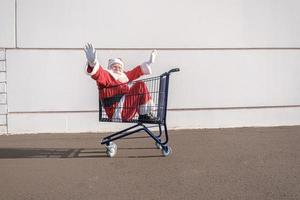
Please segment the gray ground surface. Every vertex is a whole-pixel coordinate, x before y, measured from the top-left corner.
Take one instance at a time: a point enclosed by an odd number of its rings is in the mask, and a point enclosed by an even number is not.
[[[152,140],[142,133],[136,134],[127,139],[118,140],[118,154],[113,158],[107,158],[104,147],[99,144],[99,139],[108,134],[48,134],[0,136],[0,200],[18,199],[22,200],[33,199],[42,199],[57,200],[70,199],[74,200],[85,199],[178,199],[254,199],[271,200],[278,199],[300,199],[300,125],[291,127],[253,128],[190,130],[170,131],[170,145],[174,151],[170,157],[162,157],[160,150],[156,149]]]

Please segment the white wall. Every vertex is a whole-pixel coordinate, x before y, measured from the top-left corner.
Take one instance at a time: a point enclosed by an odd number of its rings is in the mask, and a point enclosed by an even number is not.
[[[158,49],[157,61],[153,66],[155,76],[175,66],[181,68],[181,72],[171,77],[168,122],[169,128],[197,128],[257,126],[300,125],[300,81],[298,77],[300,73],[300,17],[298,13],[300,2],[295,0],[226,0],[192,0],[140,1],[136,0],[116,1],[88,0],[28,0],[6,1],[0,0],[1,7],[6,7],[10,15],[9,19],[4,20],[6,36],[0,39],[0,48],[5,48],[5,53],[7,84],[7,133],[66,132],[81,132],[114,131],[124,126],[121,124],[99,123],[97,113],[97,91],[94,81],[84,74],[85,57],[81,47],[89,40],[97,47],[99,60],[104,66],[110,57],[122,57],[129,68],[146,60],[152,48]]]
[[[15,45],[15,2],[12,0],[0,0],[0,48],[9,47],[14,47]]]
[[[187,0],[183,1],[179,0],[134,0],[118,1],[96,0],[17,0],[17,22],[18,46],[29,48],[81,48],[86,41],[91,41],[99,48],[198,48],[277,47],[299,47],[300,43],[300,17],[299,12],[300,4],[299,0]]]

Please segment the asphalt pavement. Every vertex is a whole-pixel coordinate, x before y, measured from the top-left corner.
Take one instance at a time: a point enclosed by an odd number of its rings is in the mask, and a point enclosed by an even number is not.
[[[108,134],[85,133],[77,134],[36,134],[0,136],[0,200],[7,200],[90,200],[109,199],[116,200],[134,199],[143,200],[151,199],[180,200],[186,199],[229,200],[241,199],[262,200],[300,200],[300,126],[291,126],[289,127],[249,128],[215,129],[183,130],[169,131],[170,138],[169,145],[172,149],[172,154],[167,157],[162,156],[161,151],[155,147],[153,140],[141,132],[117,141],[118,149],[117,155],[113,158],[107,158],[104,146],[100,145],[100,140]]]

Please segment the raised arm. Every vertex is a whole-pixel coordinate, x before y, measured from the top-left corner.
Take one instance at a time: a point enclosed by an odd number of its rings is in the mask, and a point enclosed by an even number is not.
[[[157,51],[155,50],[153,50],[150,55],[149,60],[141,64],[141,66],[142,70],[146,73],[144,73],[145,75],[150,74],[152,73],[152,69],[151,66],[155,61],[157,55]]]
[[[157,55],[157,51],[155,50],[154,49],[151,53],[148,61],[144,62],[140,65],[139,65],[133,69],[127,72],[126,71],[126,76],[127,74],[129,80],[132,81],[139,78],[140,76],[145,75],[152,74],[152,70],[151,66],[155,61]]]
[[[92,44],[91,43],[87,43],[85,46],[84,51],[85,52],[87,61],[89,66],[92,67],[93,67],[98,63],[96,51]]]

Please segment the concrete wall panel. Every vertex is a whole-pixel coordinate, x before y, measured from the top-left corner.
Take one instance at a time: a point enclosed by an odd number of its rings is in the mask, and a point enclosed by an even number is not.
[[[183,108],[240,107],[271,106],[296,105],[300,104],[300,80],[298,76],[300,72],[300,51],[294,50],[286,50],[266,51],[260,50],[254,51],[195,51],[159,51],[157,61],[153,66],[154,75],[158,75],[174,67],[180,67],[182,71],[171,76],[169,108]],[[8,50],[7,55],[8,101],[10,112],[65,111],[96,110],[98,105],[97,98],[97,88],[94,81],[84,73],[85,59],[83,51],[49,50]],[[134,66],[148,59],[150,51],[104,51],[98,50],[99,61],[105,65],[109,57],[122,57],[128,66]]]
[[[191,111],[169,111],[167,123],[169,129],[184,129],[207,128],[220,128],[237,127],[260,126],[275,126],[298,125],[300,124],[300,108],[276,108],[274,109],[251,109],[229,110],[213,110]],[[37,133],[50,133],[99,132],[111,132],[118,131],[133,124],[115,123],[98,123],[98,114],[96,113],[45,113],[40,114],[36,113],[30,114],[8,114],[8,124],[12,125],[7,127],[10,134]]]
[[[0,48],[9,47],[15,47],[15,1],[13,0],[0,0],[0,44]],[[1,61],[1,57],[0,59]]]
[[[80,48],[88,41],[92,42],[99,48],[229,48],[270,47],[300,47],[300,17],[298,13],[300,9],[300,2],[296,0],[221,0],[166,0],[162,1],[156,0],[149,1],[145,0],[110,1],[100,0],[17,0],[17,16],[18,46],[25,48]]]

